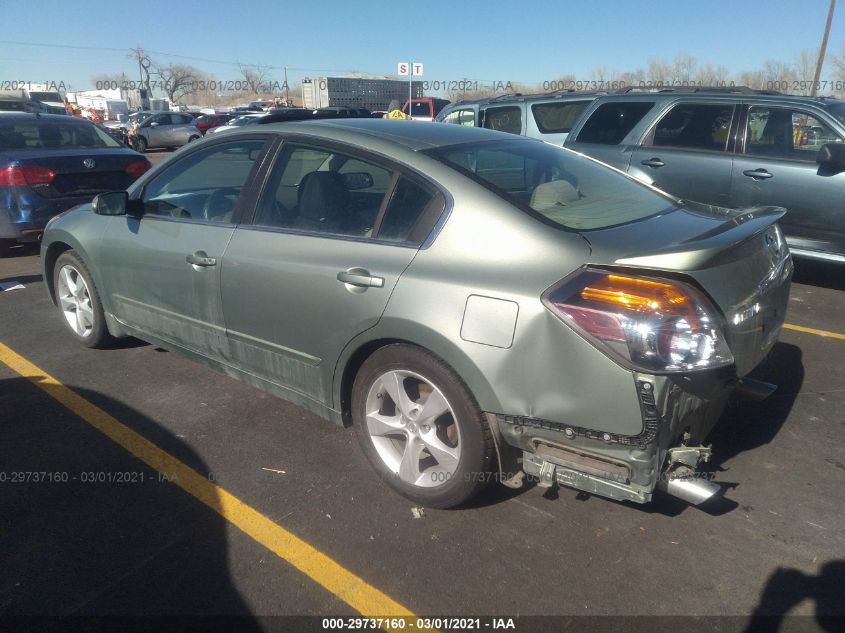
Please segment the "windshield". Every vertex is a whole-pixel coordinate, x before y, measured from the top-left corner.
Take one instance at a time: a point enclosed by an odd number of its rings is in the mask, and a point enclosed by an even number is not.
[[[114,148],[123,146],[104,131],[92,124],[72,121],[59,123],[38,121],[0,121],[0,151],[14,149],[71,149]]]
[[[531,214],[563,227],[583,231],[607,228],[647,218],[679,205],[678,201],[608,167],[570,151],[539,142],[519,140],[487,142],[448,146],[425,152],[478,181],[502,197]]]

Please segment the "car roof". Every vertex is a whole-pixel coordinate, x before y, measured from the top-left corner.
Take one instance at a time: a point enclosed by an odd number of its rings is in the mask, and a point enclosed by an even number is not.
[[[15,111],[1,112],[3,119],[15,119],[23,121],[67,122],[72,121],[77,122],[92,123],[85,119],[68,115],[36,113],[32,113]]]
[[[761,102],[802,104],[807,105],[826,106],[843,102],[837,99],[829,97],[816,97],[775,93],[768,91],[757,91],[745,88],[734,91],[727,89],[721,89],[709,90],[705,89],[687,90],[635,91],[602,95],[600,99],[606,102],[630,99],[654,101],[658,100],[663,101],[680,99],[689,100],[722,100],[741,101],[750,99]]]
[[[576,100],[582,98],[593,98],[609,94],[605,91],[589,91],[562,90],[553,92],[539,93],[530,93],[526,94],[518,93],[500,95],[454,101],[449,104],[446,108],[452,109],[456,106],[467,105],[485,105],[495,103],[527,102],[534,101]]]
[[[509,140],[521,142],[533,142],[521,136],[481,128],[415,121],[365,118],[342,118],[340,119],[316,120],[269,123],[261,126],[262,130],[318,136],[328,140],[335,140],[353,143],[357,142],[364,146],[388,145],[399,146],[415,151],[456,144],[478,142],[489,140]]]

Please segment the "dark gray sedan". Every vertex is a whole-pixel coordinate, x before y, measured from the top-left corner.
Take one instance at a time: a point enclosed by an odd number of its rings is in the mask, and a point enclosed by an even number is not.
[[[43,238],[42,259],[49,292],[72,336],[85,346],[101,347],[122,336],[134,336],[188,356],[298,404],[338,424],[355,424],[364,452],[387,484],[416,502],[441,507],[460,505],[493,479],[517,487],[530,478],[545,486],[565,485],[622,501],[648,502],[657,486],[697,504],[719,489],[696,472],[710,452],[703,442],[733,391],[764,393],[768,388],[745,378],[777,341],[787,303],[792,262],[777,222],[783,211],[772,207],[730,211],[714,207],[690,206],[588,158],[538,141],[481,129],[379,120],[341,120],[250,126],[196,144],[153,169],[126,192],[107,193],[51,222]]]

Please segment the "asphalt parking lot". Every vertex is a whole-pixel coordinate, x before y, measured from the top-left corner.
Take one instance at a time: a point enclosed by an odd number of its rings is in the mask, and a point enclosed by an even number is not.
[[[563,489],[553,496],[536,487],[515,492],[493,487],[468,509],[417,512],[376,478],[360,452],[352,430],[336,428],[301,409],[155,347],[131,339],[110,350],[90,351],[73,343],[44,290],[36,249],[21,248],[0,263],[0,282],[19,281],[24,287],[0,293],[0,426],[0,615],[240,615],[239,630],[273,628],[261,615],[410,615],[514,617],[516,630],[582,630],[614,620],[525,620],[524,616],[738,616],[696,622],[710,630],[834,630],[824,616],[843,613],[845,550],[842,485],[845,468],[845,278],[838,267],[799,262],[782,339],[755,375],[780,386],[765,402],[733,401],[713,435],[715,479],[727,489],[724,499],[706,512],[664,496],[646,507],[617,503]],[[643,630],[660,630],[660,621],[644,620]],[[150,153],[154,161],[169,154]]]

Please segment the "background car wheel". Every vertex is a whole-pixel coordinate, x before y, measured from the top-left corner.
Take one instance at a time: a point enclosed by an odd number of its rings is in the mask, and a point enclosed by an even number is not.
[[[146,139],[143,137],[138,137],[135,142],[135,147],[136,151],[143,154],[147,149],[148,145]]]
[[[14,243],[14,240],[0,239],[0,258],[7,257],[10,253],[12,247]]]
[[[395,344],[380,348],[364,362],[355,379],[352,396],[352,412],[358,438],[364,452],[374,468],[389,485],[409,499],[422,505],[444,508],[460,505],[479,492],[490,480],[495,465],[492,435],[473,396],[454,371],[433,354],[411,345]]]
[[[193,135],[189,137],[188,142],[190,143],[195,141],[199,139],[200,137],[201,136]]]
[[[107,329],[102,304],[90,273],[85,265],[75,252],[71,250],[60,255],[56,262],[53,273],[56,301],[64,319],[73,336],[84,345],[93,348],[103,347],[114,341]]]

